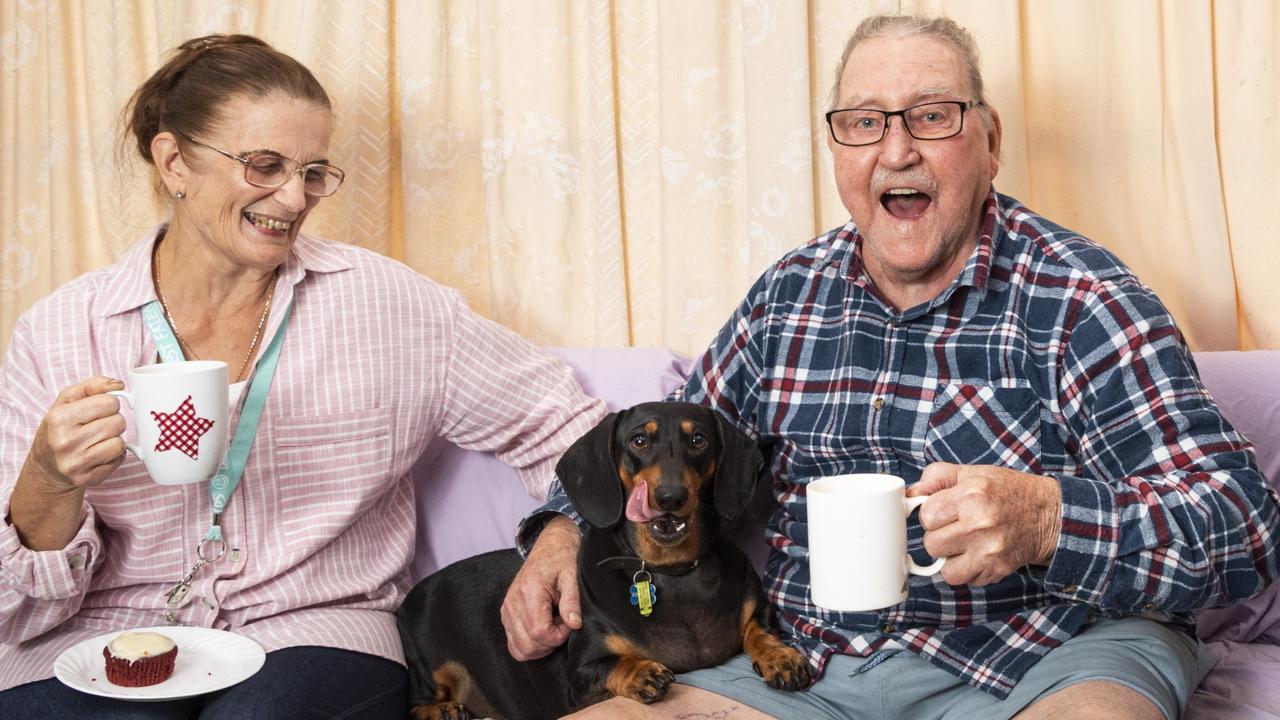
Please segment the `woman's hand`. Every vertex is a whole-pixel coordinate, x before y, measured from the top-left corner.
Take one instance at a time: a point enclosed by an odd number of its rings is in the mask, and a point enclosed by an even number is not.
[[[115,397],[104,395],[107,391],[124,389],[123,382],[105,377],[94,377],[62,390],[38,427],[25,463],[19,475],[11,501],[10,520],[25,545],[34,550],[61,549],[73,537],[81,521],[80,513],[84,490],[104,481],[123,461],[125,421]]]
[[[117,380],[101,377],[95,377],[63,389],[37,429],[27,460],[27,467],[33,471],[34,478],[43,482],[45,491],[52,492],[80,490],[101,483],[123,461],[125,421],[116,398],[104,394],[111,390],[124,390],[124,384]]]

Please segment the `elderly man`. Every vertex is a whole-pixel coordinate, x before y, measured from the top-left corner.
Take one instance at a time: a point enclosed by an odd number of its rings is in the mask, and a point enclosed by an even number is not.
[[[975,47],[968,33],[948,19],[876,17],[863,22],[846,46],[828,119],[837,186],[853,221],[786,255],[762,276],[716,338],[680,397],[710,405],[759,438],[770,459],[768,471],[779,507],[766,532],[771,549],[765,582],[788,641],[806,651],[822,677],[805,693],[775,692],[757,680],[745,658],[680,676],[681,686],[655,707],[615,699],[581,713],[592,717],[670,717],[694,711],[740,717],[1011,717],[1177,717],[1207,667],[1200,657],[1190,611],[1252,596],[1276,577],[1279,507],[1246,441],[1227,424],[1198,380],[1190,355],[1167,309],[1114,255],[992,190],[1001,141],[1000,115],[984,100]],[[810,598],[804,485],[815,476],[876,471],[904,476],[913,495],[932,494],[910,536],[914,548],[948,560],[939,577],[912,578],[907,601],[879,611],[838,613],[817,608]],[[572,558],[578,534],[566,517],[540,514],[525,522],[525,538],[542,529],[503,610],[511,651],[518,659],[543,655],[580,622]],[[544,509],[569,510],[559,492]]]

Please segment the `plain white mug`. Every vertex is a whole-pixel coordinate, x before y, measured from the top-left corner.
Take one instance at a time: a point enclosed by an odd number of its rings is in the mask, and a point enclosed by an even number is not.
[[[927,497],[905,498],[905,481],[900,477],[884,474],[849,474],[819,478],[806,485],[806,501],[811,598],[817,606],[834,611],[866,611],[888,607],[907,600],[907,575],[932,576],[941,570],[946,558],[940,558],[928,566],[919,566],[907,553],[907,516],[926,501]]]
[[[134,368],[128,372],[128,390],[107,392],[126,401],[132,409],[137,438],[137,443],[126,443],[126,448],[141,460],[156,483],[164,485],[184,484],[209,480],[218,469],[226,449],[229,410],[228,369],[226,362],[193,360],[161,363]]]

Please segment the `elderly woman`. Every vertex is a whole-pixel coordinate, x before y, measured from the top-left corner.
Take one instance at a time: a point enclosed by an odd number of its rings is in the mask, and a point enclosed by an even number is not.
[[[0,383],[0,717],[67,716],[145,712],[147,716],[403,716],[407,681],[393,614],[409,584],[407,569],[414,548],[413,467],[433,438],[499,453],[533,490],[545,490],[558,455],[603,414],[602,404],[585,396],[565,367],[511,333],[469,311],[458,295],[373,252],[300,234],[309,212],[345,179],[328,154],[333,121],[329,97],[307,68],[252,36],[213,36],[187,41],[138,89],[127,110],[128,133],[172,204],[172,214],[109,267],[77,278],[29,310],[16,326]],[[141,312],[154,301],[185,358],[227,362],[234,432],[253,443],[240,468],[231,453],[226,469],[241,480],[219,518],[225,544],[196,555],[214,518],[209,484],[158,486],[122,443],[126,424],[112,391],[131,368],[156,362],[166,329],[149,329]],[[67,648],[100,634],[167,623],[228,630],[252,639],[268,651],[264,667],[246,681],[204,697],[136,704],[79,692],[52,679],[55,659]],[[268,372],[264,407],[258,418],[238,411]]]

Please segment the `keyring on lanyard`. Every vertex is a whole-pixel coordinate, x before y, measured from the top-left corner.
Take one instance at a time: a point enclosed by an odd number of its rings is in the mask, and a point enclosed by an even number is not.
[[[225,553],[226,549],[226,544],[224,540],[220,539],[212,539],[206,538],[197,543],[196,553],[197,557],[205,564],[215,562],[221,558]],[[205,546],[210,543],[216,543],[217,547],[217,553],[210,557],[205,554]]]

